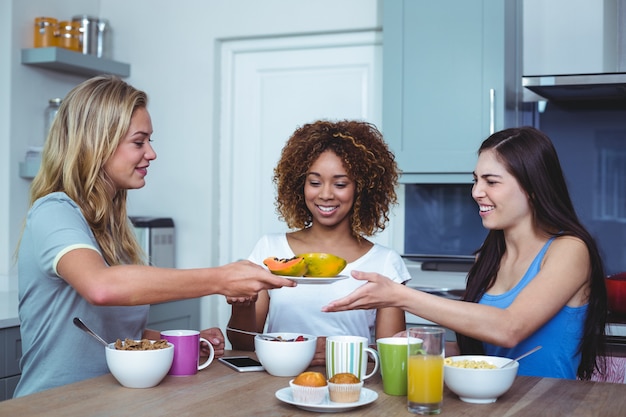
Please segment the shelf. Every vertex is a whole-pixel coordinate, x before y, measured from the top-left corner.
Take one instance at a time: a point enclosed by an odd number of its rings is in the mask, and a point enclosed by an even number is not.
[[[57,71],[89,76],[93,76],[101,74],[111,74],[127,78],[130,74],[130,65],[128,64],[77,52],[62,48],[52,47],[46,48],[36,48],[22,49],[21,58],[22,64],[35,66]]]
[[[32,161],[30,162],[19,162],[19,177],[26,179],[33,179],[39,171],[40,163],[39,161],[36,162]]]

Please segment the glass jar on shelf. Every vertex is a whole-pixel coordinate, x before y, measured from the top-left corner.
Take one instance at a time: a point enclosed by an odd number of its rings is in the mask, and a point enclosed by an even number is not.
[[[44,130],[44,142],[47,137],[49,133],[50,129],[58,111],[61,104],[62,100],[61,98],[53,98],[49,100],[49,103],[45,110],[44,123],[45,121]]]
[[[77,52],[81,52],[82,50],[80,42],[81,34],[81,26],[79,22],[69,21],[63,21],[59,23],[58,46],[67,49]]]
[[[56,18],[48,17],[36,17],[34,23],[34,36],[33,43],[35,48],[44,47],[53,47],[58,46],[57,37],[58,25],[58,21]]]

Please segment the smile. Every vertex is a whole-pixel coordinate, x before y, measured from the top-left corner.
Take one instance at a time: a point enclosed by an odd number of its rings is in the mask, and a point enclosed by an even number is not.
[[[479,208],[480,212],[482,213],[490,211],[491,211],[496,207],[489,205],[491,206],[480,205]]]
[[[323,206],[317,205],[317,208],[321,211],[325,213],[329,213],[335,210],[339,206],[333,206],[327,207],[329,206]]]

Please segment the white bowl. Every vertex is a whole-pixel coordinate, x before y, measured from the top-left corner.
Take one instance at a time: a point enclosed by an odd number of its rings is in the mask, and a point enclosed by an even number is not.
[[[519,366],[518,361],[505,368],[499,368],[511,359],[502,357],[479,355],[463,355],[446,358],[455,361],[468,360],[481,361],[485,361],[499,367],[495,369],[476,369],[462,368],[455,366],[444,364],[444,382],[449,389],[459,396],[462,401],[473,403],[491,403],[496,402],[497,398],[509,390],[513,383],[517,374]]]
[[[174,346],[168,342],[169,347],[161,349],[149,350],[119,350],[115,349],[114,343],[110,343],[105,349],[106,360],[109,370],[121,385],[130,388],[149,388],[158,385],[169,371],[173,362]]]
[[[266,333],[272,336],[278,337],[279,336],[287,340],[302,336],[307,340],[287,342],[266,340],[257,335],[254,340],[256,355],[263,366],[268,373],[275,376],[296,376],[308,368],[315,354],[317,337],[316,336],[300,333]]]

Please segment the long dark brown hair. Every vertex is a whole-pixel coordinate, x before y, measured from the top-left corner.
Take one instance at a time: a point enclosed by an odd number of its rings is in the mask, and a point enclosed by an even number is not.
[[[505,129],[492,135],[483,142],[477,154],[493,149],[510,174],[514,176],[522,188],[528,195],[536,226],[550,235],[559,235],[574,236],[582,240],[587,246],[591,262],[590,287],[587,315],[584,325],[582,338],[578,350],[581,354],[581,360],[577,372],[578,379],[589,380],[596,369],[600,373],[604,373],[605,329],[607,314],[607,296],[604,280],[605,274],[603,264],[595,241],[579,220],[571,200],[556,150],[548,137],[537,129],[530,127]],[[501,259],[506,249],[503,230],[490,230],[482,245],[477,252],[477,259],[468,274],[465,301],[478,302],[482,296],[493,284],[499,268]],[[479,354],[483,352],[482,342],[457,333],[457,338],[462,354]]]

